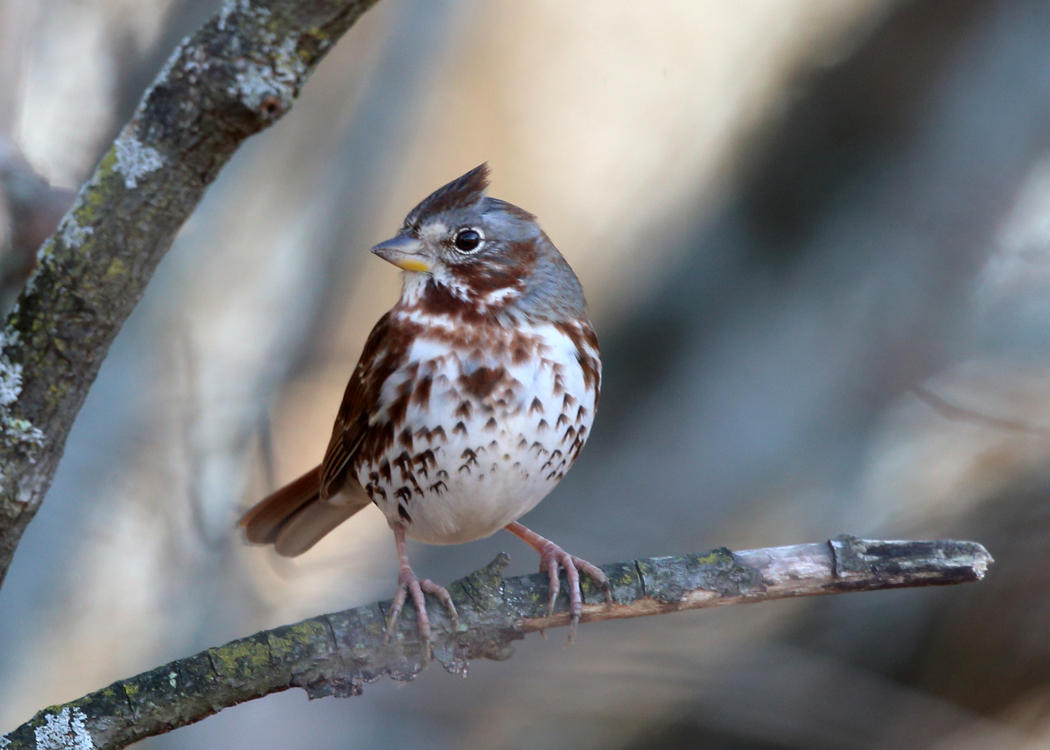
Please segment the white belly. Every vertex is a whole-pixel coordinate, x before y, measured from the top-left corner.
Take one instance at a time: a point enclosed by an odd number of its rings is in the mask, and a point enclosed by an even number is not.
[[[458,350],[437,339],[417,339],[408,359],[419,364],[417,371],[407,367],[392,374],[383,387],[383,403],[391,403],[411,385],[414,392],[392,445],[379,458],[355,467],[358,479],[391,522],[404,524],[407,536],[434,544],[460,543],[487,536],[528,512],[557,484],[575,460],[588,435],[594,417],[597,389],[587,387],[573,341],[551,325],[536,325],[521,331],[539,339],[541,356],[516,364],[505,346],[483,356],[478,350]],[[371,421],[376,428],[390,421],[387,412],[379,412]],[[415,393],[424,379],[430,378],[429,397]]]

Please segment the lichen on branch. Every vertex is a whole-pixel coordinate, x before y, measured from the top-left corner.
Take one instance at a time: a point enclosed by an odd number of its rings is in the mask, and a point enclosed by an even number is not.
[[[310,73],[333,44],[377,0],[256,0],[227,0],[215,15],[179,44],[145,93],[136,110],[81,189],[54,235],[39,249],[34,270],[0,332],[0,578],[1,584],[22,534],[41,503],[60,460],[69,431],[113,339],[144,292],[152,273],[208,186],[243,141],[287,113]]]
[[[390,601],[323,615],[242,638],[118,682],[65,705],[48,708],[0,740],[0,750],[41,750],[37,735],[41,727],[68,726],[89,737],[93,748],[114,748],[203,719],[222,708],[293,687],[303,688],[310,697],[359,695],[367,685],[384,676],[400,681],[414,680],[429,664],[429,654],[449,672],[466,677],[471,659],[508,659],[512,643],[528,633],[570,624],[564,587],[555,614],[547,615],[547,576],[501,577],[509,558],[501,553],[490,565],[449,586],[459,614],[459,626],[454,630],[442,607],[430,608],[435,640],[430,650],[421,645],[411,609],[407,609],[388,643],[385,634]],[[733,552],[723,547],[703,554],[668,556],[603,565],[611,585],[611,602],[588,581],[584,586],[584,622],[627,618],[784,598],[917,586],[958,584],[982,579],[993,559],[979,543],[956,541],[881,541],[842,536],[824,542]]]

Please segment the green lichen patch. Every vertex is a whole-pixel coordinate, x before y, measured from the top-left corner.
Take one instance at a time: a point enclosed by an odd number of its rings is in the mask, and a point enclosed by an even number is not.
[[[114,257],[107,268],[106,273],[107,278],[111,279],[115,277],[125,276],[129,270],[127,265],[120,257]]]
[[[223,646],[207,650],[216,673],[231,682],[235,683],[250,680],[254,675],[270,666],[272,657],[266,633],[262,633],[231,642]]]
[[[610,592],[614,603],[629,603],[642,596],[643,592],[637,569],[633,563],[620,562],[603,565],[602,568],[609,580]],[[587,576],[581,576],[581,587],[585,601],[590,602],[600,603],[605,601],[605,591]]]
[[[637,561],[638,569],[642,576],[646,595],[663,603],[676,603],[682,601],[687,593],[697,591],[708,591],[723,596],[738,596],[752,590],[759,590],[762,585],[759,573],[753,569],[737,563],[731,551],[725,548],[719,548],[706,553],[649,559]]]
[[[325,647],[331,644],[330,634],[326,625],[318,619],[312,619],[291,625],[278,628],[270,632],[268,638],[268,645],[274,661],[286,662],[300,659],[309,654],[316,655],[318,651],[330,651]]]
[[[173,715],[190,715],[194,709],[193,701],[178,701],[181,696],[205,695],[214,692],[215,686],[226,681],[213,671],[213,662],[206,651],[178,661],[166,664],[130,679],[119,682],[114,686],[124,693],[126,702],[130,705],[136,722],[142,716],[147,716],[170,710]]]

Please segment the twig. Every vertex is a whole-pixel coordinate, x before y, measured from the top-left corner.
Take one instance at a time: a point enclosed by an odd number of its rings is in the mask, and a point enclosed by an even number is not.
[[[400,682],[414,679],[426,665],[411,611],[406,612],[391,643],[384,643],[385,614],[389,601],[320,616],[239,639],[118,682],[73,702],[48,708],[0,740],[2,750],[37,748],[116,748],[202,719],[226,707],[292,687],[302,687],[310,697],[356,695],[384,674]],[[583,621],[607,620],[790,597],[969,582],[982,579],[993,558],[979,543],[960,541],[874,541],[842,536],[825,542],[734,552],[721,548],[708,553],[652,558],[602,566],[611,581],[613,604],[606,604],[603,592],[586,585]],[[448,671],[466,676],[469,660],[481,657],[503,661],[511,655],[511,643],[528,633],[569,624],[564,593],[557,614],[546,616],[547,582],[544,576],[500,577],[508,558],[502,553],[491,564],[450,586],[460,617],[460,628],[452,633],[440,605],[429,610],[435,626],[434,656]]]
[[[988,414],[972,408],[968,408],[951,402],[935,393],[927,387],[919,385],[912,388],[913,392],[924,402],[947,419],[958,420],[960,419],[1006,431],[1024,433],[1035,435],[1045,438],[1050,437],[1050,429],[1022,420]]]
[[[20,539],[46,493],[64,448],[67,434],[113,338],[142,294],[153,271],[209,185],[242,142],[286,113],[309,75],[333,44],[377,0],[255,0],[251,3],[227,0],[217,14],[181,43],[143,97],[133,117],[103,157],[50,240],[40,250],[34,270],[0,333],[0,584]]]

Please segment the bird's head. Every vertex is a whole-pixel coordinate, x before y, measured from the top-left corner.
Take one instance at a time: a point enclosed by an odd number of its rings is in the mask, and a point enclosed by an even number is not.
[[[409,213],[396,236],[373,247],[371,251],[406,272],[402,302],[479,314],[517,313],[528,317],[557,319],[582,314],[585,305],[578,279],[531,213],[504,201],[487,197],[488,167],[484,163],[433,192]]]

